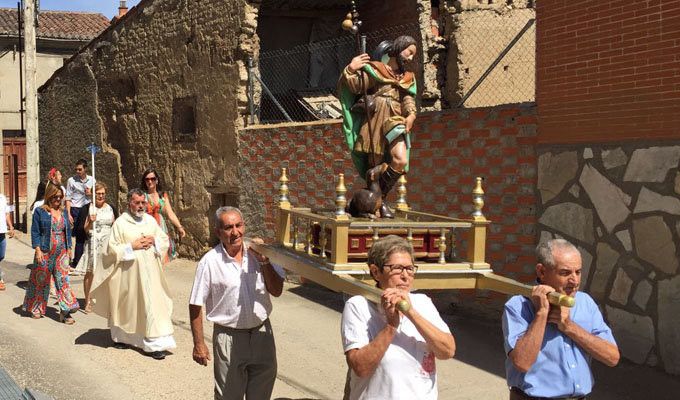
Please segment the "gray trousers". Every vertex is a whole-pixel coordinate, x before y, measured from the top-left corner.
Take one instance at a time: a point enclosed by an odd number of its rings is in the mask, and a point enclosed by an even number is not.
[[[271,397],[277,373],[277,365],[275,343],[270,321],[268,319],[261,327],[246,330],[234,329],[215,324],[213,332],[214,373],[215,381],[214,400],[243,400],[244,396],[248,400],[267,400]]]

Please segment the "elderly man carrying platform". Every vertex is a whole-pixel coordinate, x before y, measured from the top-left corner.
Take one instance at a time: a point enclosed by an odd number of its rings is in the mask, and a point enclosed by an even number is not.
[[[611,331],[594,301],[588,294],[578,291],[581,279],[582,264],[579,250],[565,239],[555,239],[539,245],[537,249],[538,262],[536,272],[539,285],[534,287],[531,298],[514,296],[505,305],[503,320],[504,343],[507,356],[505,364],[511,400],[556,399],[585,399],[592,389],[594,383],[589,361],[594,358],[608,366],[615,366],[619,359],[619,351]],[[551,291],[575,297],[575,304],[573,308],[551,305],[546,297]]]

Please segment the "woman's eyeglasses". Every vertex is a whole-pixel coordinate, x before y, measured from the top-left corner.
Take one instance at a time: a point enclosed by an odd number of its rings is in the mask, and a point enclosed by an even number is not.
[[[410,265],[390,264],[386,264],[382,266],[388,269],[388,271],[394,274],[400,274],[405,271],[406,271],[407,275],[414,276],[418,269],[418,265]]]
[[[144,179],[146,180],[145,181],[149,182],[152,181],[157,181],[157,178],[155,177],[148,177]]]
[[[54,196],[49,199],[53,201],[56,200],[61,201],[63,198],[63,196]]]

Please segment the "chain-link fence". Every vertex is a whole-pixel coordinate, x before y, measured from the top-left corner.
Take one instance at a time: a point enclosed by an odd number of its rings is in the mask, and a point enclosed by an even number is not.
[[[344,68],[358,52],[355,35],[347,34],[340,37],[299,46],[290,49],[261,52],[259,58],[250,70],[254,91],[252,110],[254,114],[253,119],[261,123],[296,122],[341,118],[340,103],[335,94],[337,82],[341,72]],[[420,42],[420,32],[417,23],[392,27],[365,33],[367,51],[369,55],[381,41],[393,39],[400,35],[410,35]],[[258,94],[258,84],[261,90]]]
[[[478,12],[461,18],[449,43],[446,88],[442,94],[448,98],[451,107],[485,107],[512,103],[531,102],[535,101],[535,20],[531,9],[521,12],[502,15],[492,12]]]
[[[520,15],[500,15],[496,13],[479,13],[457,20],[454,31],[449,36],[446,56],[438,58],[448,61],[437,66],[440,70],[437,75],[446,77],[444,86],[440,87],[443,103],[451,107],[485,107],[511,103],[530,102],[535,100],[535,20],[531,11]],[[261,52],[259,58],[252,63],[249,79],[251,83],[249,89],[251,123],[303,122],[337,118],[341,117],[340,103],[336,95],[336,84],[342,70],[357,53],[356,36],[347,34],[337,38],[303,45],[288,49]],[[420,27],[415,23],[366,33],[366,48],[369,55],[382,40],[391,40],[400,35],[410,35],[420,42]]]

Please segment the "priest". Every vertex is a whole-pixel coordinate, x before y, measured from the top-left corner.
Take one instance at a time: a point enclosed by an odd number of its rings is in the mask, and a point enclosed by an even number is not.
[[[116,348],[124,349],[130,346],[140,349],[143,353],[155,359],[161,360],[165,358],[167,350],[176,348],[171,317],[173,305],[162,267],[162,260],[169,247],[169,239],[152,216],[146,213],[147,203],[145,193],[139,189],[131,189],[128,194],[128,210],[115,220],[101,267],[95,270],[92,292],[94,304],[93,311],[108,319],[112,339]]]

